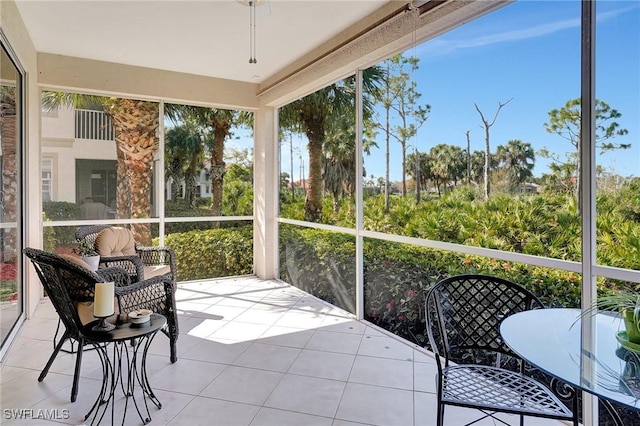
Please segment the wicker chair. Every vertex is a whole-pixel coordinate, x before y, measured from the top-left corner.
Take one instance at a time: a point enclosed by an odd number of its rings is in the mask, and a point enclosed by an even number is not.
[[[170,339],[170,362],[176,362],[176,345],[179,329],[172,282],[166,277],[159,276],[131,284],[129,275],[119,267],[104,268],[95,273],[59,255],[32,248],[26,248],[22,251],[32,262],[44,288],[65,327],[65,333],[55,346],[54,350],[37,380],[43,381],[66,340],[71,339],[78,342],[74,377],[70,401],[75,402],[77,396],[79,375],[82,357],[83,347],[87,342],[78,325],[83,323],[77,305],[93,302],[95,283],[100,282],[113,281],[115,285],[115,294],[118,312],[123,314],[137,309],[145,308],[164,315],[167,319],[167,326],[163,331]]]
[[[425,305],[428,338],[432,349],[436,356],[438,372],[437,379],[437,425],[442,426],[444,421],[444,410],[447,405],[480,409],[487,416],[494,417],[496,411],[520,415],[520,425],[524,425],[524,415],[572,421],[574,426],[578,426],[577,409],[577,399],[574,393],[572,410],[568,409],[548,388],[525,374],[525,363],[502,340],[499,329],[502,320],[512,314],[526,310],[544,308],[541,302],[529,291],[509,281],[495,277],[480,275],[461,275],[440,280],[427,294]]]
[[[174,251],[170,247],[148,246],[139,246],[134,242],[131,254],[118,254],[116,255],[97,246],[97,242],[102,232],[122,232],[130,235],[131,240],[133,241],[133,236],[130,231],[123,228],[113,227],[109,225],[90,225],[81,227],[76,230],[75,236],[77,241],[86,240],[97,249],[101,256],[100,262],[102,266],[109,267],[118,266],[128,271],[134,281],[139,281],[153,276],[162,275],[169,277],[174,285],[174,293],[176,289],[176,263]]]

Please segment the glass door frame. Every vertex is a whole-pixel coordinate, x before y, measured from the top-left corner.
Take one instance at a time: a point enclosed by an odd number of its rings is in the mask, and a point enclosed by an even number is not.
[[[19,311],[10,330],[0,342],[0,361],[4,358],[18,333],[26,317],[26,289],[24,277],[24,266],[22,252],[25,239],[25,228],[24,221],[26,209],[24,196],[26,161],[24,154],[25,150],[26,121],[25,94],[26,73],[8,39],[0,27],[0,47],[5,52],[16,71],[16,187],[16,221],[15,225],[16,235],[16,279],[18,298],[17,306]]]

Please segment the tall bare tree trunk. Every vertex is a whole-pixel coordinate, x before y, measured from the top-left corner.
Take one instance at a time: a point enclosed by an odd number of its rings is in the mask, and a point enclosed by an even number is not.
[[[489,134],[490,129],[495,123],[499,113],[501,109],[513,99],[513,97],[507,101],[503,103],[499,102],[498,107],[494,116],[491,122],[487,120],[475,102],[474,105],[482,120],[485,133],[485,153],[484,176],[484,196],[487,201],[490,195],[490,139]]]
[[[414,154],[415,154],[415,186],[416,204],[420,203],[421,199],[421,180],[420,159],[420,155],[416,147]]]
[[[465,133],[467,142],[467,151],[466,155],[467,165],[467,169],[466,173],[467,177],[467,184],[471,184],[471,163],[470,142],[470,132],[468,129]]]
[[[407,192],[406,177],[406,141],[402,140],[401,144],[402,156],[402,193],[401,195],[403,198],[406,197]]]
[[[386,108],[385,139],[385,204],[384,211],[388,214],[390,210],[390,147],[390,133],[389,126],[390,128],[389,115],[389,110],[390,109]]]
[[[488,200],[490,196],[490,142],[489,126],[487,122],[483,118],[485,135],[485,161],[483,170],[484,182],[484,196],[485,200]]]
[[[291,199],[293,203],[295,200],[295,192],[294,173],[294,169],[293,148],[293,137],[292,139],[293,132],[291,132],[290,135],[290,169]]]

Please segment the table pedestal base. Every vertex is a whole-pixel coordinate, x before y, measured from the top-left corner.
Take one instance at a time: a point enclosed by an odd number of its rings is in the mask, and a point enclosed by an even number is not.
[[[85,421],[93,414],[91,425],[100,424],[110,404],[111,406],[111,424],[114,425],[115,413],[115,405],[114,396],[119,385],[125,397],[125,403],[122,422],[124,424],[130,397],[132,399],[137,412],[144,425],[150,423],[151,419],[147,400],[151,400],[158,409],[163,406],[153,392],[149,383],[146,370],[147,351],[156,333],[137,337],[132,345],[130,354],[129,341],[121,340],[108,343],[94,343],[100,358],[103,369],[103,380],[100,393],[89,411],[85,416]],[[143,401],[139,403],[135,395],[136,384],[141,388]],[[111,343],[112,346],[112,358],[108,353],[108,347]],[[126,369],[126,389],[125,386],[125,374],[122,369]],[[138,359],[141,363],[138,369]],[[139,356],[141,350],[142,357]]]

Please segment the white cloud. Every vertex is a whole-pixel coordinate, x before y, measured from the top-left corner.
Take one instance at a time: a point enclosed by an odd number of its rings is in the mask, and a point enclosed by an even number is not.
[[[580,17],[574,18],[547,23],[540,24],[529,27],[487,34],[465,39],[454,40],[448,39],[444,36],[431,41],[420,46],[419,56],[425,57],[439,55],[445,55],[463,49],[476,48],[507,42],[511,42],[545,36],[568,29],[580,27]],[[601,23],[640,7],[637,3],[629,7],[598,13],[597,17],[597,21]],[[487,25],[484,29],[491,31],[491,27]]]

